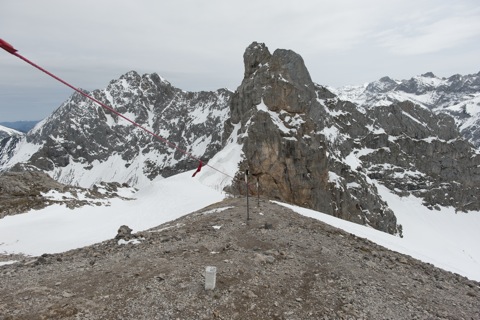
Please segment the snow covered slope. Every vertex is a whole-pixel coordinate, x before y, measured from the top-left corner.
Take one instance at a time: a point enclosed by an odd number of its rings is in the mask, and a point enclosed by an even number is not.
[[[14,136],[21,136],[24,134],[16,130],[0,125],[0,141],[5,138],[7,137]]]
[[[0,169],[7,163],[14,154],[18,143],[19,143],[24,136],[24,133],[18,131],[10,128],[5,127],[0,125]]]
[[[45,209],[37,210],[31,210],[27,213],[11,216],[7,216],[0,220],[0,254],[15,253],[21,253],[29,255],[40,255],[44,253],[60,252],[93,244],[114,237],[118,228],[122,225],[128,225],[134,232],[144,230],[174,219],[224,199],[225,195],[223,188],[231,183],[243,156],[240,145],[236,142],[238,130],[234,130],[227,140],[225,148],[216,154],[211,160],[196,176],[192,178],[192,170],[166,178],[158,177],[150,182],[143,184],[141,189],[136,193],[133,188],[125,188],[119,189],[119,196],[131,200],[117,199],[108,199],[105,205],[89,205],[72,209],[67,208],[68,203],[52,205]],[[70,191],[64,193],[52,190],[45,196],[54,200],[60,200],[71,197]]]
[[[143,230],[177,218],[215,202],[222,200],[224,196],[221,192],[203,185],[196,179],[191,178],[192,172],[188,172],[166,179],[158,179],[150,183],[137,193],[121,194],[121,196],[128,197],[134,200],[111,199],[110,206],[86,206],[71,210],[62,205],[54,205],[45,209],[12,216],[8,216],[0,220],[0,253],[23,253],[29,255],[40,255],[44,253],[60,252],[89,245],[115,237],[118,229],[121,225],[127,225],[135,231]]]

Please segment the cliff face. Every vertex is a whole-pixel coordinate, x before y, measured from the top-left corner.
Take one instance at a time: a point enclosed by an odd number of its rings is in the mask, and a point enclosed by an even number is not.
[[[362,159],[370,177],[379,181],[390,189],[401,195],[407,195],[412,194],[423,199],[424,204],[430,208],[438,206],[451,206],[461,211],[480,210],[480,156],[473,146],[459,132],[452,117],[442,113],[435,115],[429,110],[406,101],[388,106],[374,108],[369,113],[385,131],[364,138],[365,145],[375,151],[365,155]]]
[[[367,223],[378,229],[391,233],[398,232],[394,214],[380,198],[374,185],[368,182],[365,175],[336,166],[330,155],[330,146],[324,130],[332,120],[324,104],[324,100],[335,98],[328,90],[313,83],[301,57],[291,50],[277,50],[271,55],[264,44],[252,43],[247,49],[244,56],[245,70],[245,77],[241,85],[233,95],[231,102],[231,119],[227,121],[225,137],[229,135],[235,124],[242,124],[238,142],[243,144],[245,159],[241,166],[239,178],[247,168],[254,179],[258,179],[262,195],[315,209],[349,220],[363,224]],[[345,176],[349,182],[355,182],[359,187],[354,189],[343,188],[337,178]],[[241,185],[236,185],[234,189],[241,190]]]

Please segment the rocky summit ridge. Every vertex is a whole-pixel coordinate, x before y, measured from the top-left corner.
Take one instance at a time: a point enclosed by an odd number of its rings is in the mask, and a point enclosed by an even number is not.
[[[463,211],[480,211],[480,158],[478,150],[461,132],[457,118],[410,101],[397,101],[369,106],[344,94],[313,82],[301,56],[290,50],[278,49],[271,53],[265,44],[254,42],[244,52],[244,80],[234,92],[223,89],[212,92],[187,92],[177,88],[156,74],[141,75],[132,71],[113,81],[104,89],[91,92],[94,97],[205,162],[226,150],[231,143],[240,146],[242,159],[227,190],[234,194],[245,194],[244,175],[247,170],[252,181],[258,181],[262,196],[307,207],[393,234],[402,234],[393,212],[379,194],[377,187],[380,183],[401,196],[412,195],[422,198],[425,205],[433,210],[442,206],[451,206]],[[165,177],[197,167],[198,162],[168,145],[160,143],[144,132],[75,93],[50,116],[25,135],[14,139],[8,137],[1,141],[0,166],[3,170],[21,171],[30,169],[43,171],[61,183],[89,187],[101,181],[139,186],[159,176]],[[400,85],[391,79],[384,78],[377,84],[371,85],[368,90],[384,93]],[[252,195],[258,191],[249,189]]]
[[[94,245],[61,253],[22,258],[17,263],[0,266],[0,320],[25,319],[286,319],[478,319],[480,315],[478,304],[480,297],[480,284],[380,246],[314,219],[302,216],[283,206],[263,200],[252,211],[252,221],[245,223],[245,198],[230,198],[171,222],[135,234],[113,233],[111,239]],[[205,290],[205,266],[216,266],[216,282],[213,290]]]

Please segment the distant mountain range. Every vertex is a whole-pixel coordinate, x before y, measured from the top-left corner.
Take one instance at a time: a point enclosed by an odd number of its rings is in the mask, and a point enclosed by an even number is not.
[[[2,126],[16,130],[21,132],[26,133],[34,127],[39,121],[16,121],[14,122],[0,122],[0,126]]]
[[[88,187],[101,181],[125,183],[140,187],[152,180],[196,168],[200,159],[205,165],[202,172],[211,171],[218,175],[211,185],[235,194],[245,194],[244,174],[248,171],[252,181],[258,182],[263,197],[294,203],[394,234],[401,234],[402,230],[389,206],[379,195],[376,185],[381,184],[400,195],[413,195],[422,199],[424,205],[433,210],[442,206],[451,206],[461,211],[480,210],[480,189],[479,74],[440,79],[429,73],[407,80],[397,81],[387,77],[363,86],[336,89],[318,85],[312,81],[301,56],[290,50],[279,49],[271,53],[265,45],[254,42],[246,50],[244,56],[245,72],[243,81],[235,92],[224,89],[208,92],[187,92],[177,88],[156,74],[139,75],[134,70],[111,82],[106,88],[89,92],[97,99],[165,139],[168,143],[156,140],[148,134],[75,92],[54,112],[26,134],[6,134],[0,142],[0,168],[4,170],[42,170],[61,183]],[[228,167],[232,171],[224,176],[217,166]],[[258,192],[249,188],[251,194]]]
[[[454,75],[448,78],[439,78],[430,72],[406,80],[395,80],[388,77],[384,77],[376,81],[363,85],[338,88],[330,88],[340,99],[350,101],[364,108],[390,105],[395,102],[409,101],[429,109],[436,113],[444,113],[452,116],[459,130],[463,136],[477,147],[480,147],[480,73],[465,75]]]

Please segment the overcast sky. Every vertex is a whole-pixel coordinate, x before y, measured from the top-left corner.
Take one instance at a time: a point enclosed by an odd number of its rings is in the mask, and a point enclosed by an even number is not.
[[[314,82],[336,87],[373,81],[387,75],[396,79],[405,79],[430,71],[441,77],[480,72],[480,1],[398,0],[305,1],[263,0],[178,0],[174,1],[154,0],[84,0],[80,1],[50,0],[0,0],[0,38],[10,43],[24,56],[78,87],[89,90],[105,88],[110,81],[131,70],[141,73],[157,73],[177,87],[188,91],[213,90],[224,87],[235,90],[243,79],[243,52],[252,41],[265,42],[271,52],[278,48],[291,49],[302,56]],[[39,120],[46,117],[71,95],[72,90],[35,69],[16,57],[0,49],[0,121]]]

